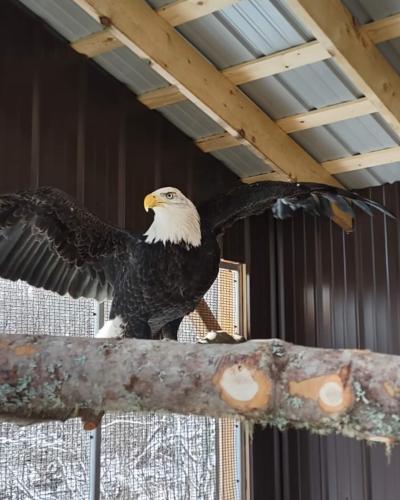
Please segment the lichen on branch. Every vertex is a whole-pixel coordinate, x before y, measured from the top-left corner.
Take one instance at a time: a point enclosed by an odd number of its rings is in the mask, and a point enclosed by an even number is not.
[[[325,434],[335,432],[356,438],[393,444],[400,440],[400,357],[380,354],[367,351],[322,349],[297,346],[277,340],[258,340],[235,345],[204,345],[129,339],[115,340],[44,336],[0,335],[0,418],[22,422],[81,417],[87,429],[94,428],[105,411],[156,411],[238,418],[255,423],[276,425],[281,429],[291,426]]]

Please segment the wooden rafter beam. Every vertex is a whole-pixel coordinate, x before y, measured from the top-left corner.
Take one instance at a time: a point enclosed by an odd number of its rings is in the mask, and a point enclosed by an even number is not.
[[[137,97],[139,101],[150,109],[157,109],[173,104],[186,100],[186,98],[181,92],[175,85],[171,85],[167,87],[147,92]]]
[[[356,100],[328,106],[311,111],[295,115],[290,116],[277,120],[277,124],[287,133],[291,133],[329,124],[348,119],[353,118],[376,112],[375,106],[366,98],[361,98]]]
[[[205,16],[237,2],[239,0],[178,0],[162,7],[157,11],[160,16],[164,18],[167,22],[173,26],[177,26],[185,23]]]
[[[195,143],[202,151],[208,153],[224,149],[241,145],[241,139],[233,136],[226,132],[215,134],[205,137],[196,140]]]
[[[104,30],[92,34],[88,36],[82,38],[70,44],[73,49],[79,53],[83,54],[90,58],[109,52],[124,45],[117,39],[116,39],[109,29],[105,28]]]
[[[318,41],[313,41],[266,56],[224,69],[222,72],[233,84],[240,85],[276,74],[282,73],[298,67],[328,59],[332,56],[328,52]]]
[[[373,104],[393,130],[400,136],[400,77],[391,65],[382,55],[367,35],[359,32],[350,13],[343,5],[340,0],[288,0],[288,5],[299,20],[312,32],[316,39],[322,43],[335,59],[335,61],[344,73]]]
[[[375,44],[384,42],[395,38],[400,37],[400,14],[395,14],[395,15],[384,18],[377,21],[371,22],[361,26],[359,29],[360,32],[366,34],[370,39]]]
[[[181,102],[187,100],[186,96],[175,85],[171,85],[167,87],[146,92],[138,96],[138,100],[151,109],[160,109],[171,104]]]
[[[246,184],[251,184],[256,182],[265,181],[283,181],[287,182],[290,181],[290,178],[278,172],[269,172],[271,173],[266,173],[258,174],[247,177],[242,178],[241,181]]]
[[[400,162],[400,146],[393,147],[366,153],[328,161],[322,163],[323,166],[329,173],[336,174],[388,164],[396,162]]]

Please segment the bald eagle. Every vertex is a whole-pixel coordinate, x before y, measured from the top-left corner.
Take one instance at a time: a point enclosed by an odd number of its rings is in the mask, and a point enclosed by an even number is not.
[[[332,216],[332,203],[336,203],[341,209],[353,217],[352,203],[371,215],[371,207],[391,216],[383,206],[351,192],[320,184],[304,183],[260,182],[250,185],[242,184],[229,192],[205,203],[197,209],[194,204],[177,189],[172,187],[158,189],[144,198],[144,209],[154,211],[154,221],[144,234],[137,234],[112,226],[84,208],[62,191],[49,187],[0,196],[0,276],[12,280],[23,280],[32,285],[76,298],[83,297],[99,300],[112,299],[110,318],[100,332],[101,337],[123,336],[150,339],[159,337],[175,339],[181,320],[193,310],[212,284],[218,273],[220,255],[217,237],[238,220],[271,209],[276,218],[287,218],[300,208],[314,215]]]

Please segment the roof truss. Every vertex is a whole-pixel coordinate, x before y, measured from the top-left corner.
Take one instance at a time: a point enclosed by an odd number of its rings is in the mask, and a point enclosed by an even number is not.
[[[128,47],[139,56],[149,60],[153,68],[172,85],[139,96],[139,100],[151,109],[155,109],[189,99],[224,128],[225,132],[196,140],[196,144],[204,151],[209,152],[244,144],[275,171],[245,180],[254,181],[263,178],[308,180],[333,184],[339,184],[330,174],[339,173],[400,160],[400,148],[393,148],[319,164],[289,137],[290,133],[372,113],[379,112],[396,133],[400,136],[400,79],[391,66],[373,45],[399,35],[400,15],[363,26],[355,26],[350,15],[339,0],[286,0],[297,16],[312,32],[317,40],[219,71],[199,54],[173,27],[208,14],[232,4],[234,0],[206,0],[202,2],[195,0],[178,0],[154,12],[143,0],[73,0],[106,26],[106,30],[75,42],[72,46],[80,52],[92,57],[122,45]],[[283,118],[275,123],[238,89],[239,85],[325,59],[334,58],[344,72],[366,96],[359,99]],[[348,220],[342,220],[340,225],[348,227]]]
[[[189,99],[224,128],[232,137],[239,137],[270,164],[273,169],[293,178],[327,183],[337,185],[337,181],[329,174],[279,127],[219,71],[202,56],[161,17],[142,0],[121,0],[117,3],[110,0],[74,0],[94,17],[111,26],[113,35],[139,56],[148,59],[155,70],[176,87]]]
[[[313,41],[245,63],[225,69],[222,73],[230,79],[232,83],[238,85],[276,74],[329,58],[331,55],[321,42]],[[380,111],[370,99],[362,98],[356,100],[325,107],[280,119],[276,122],[285,132],[291,133],[344,120]],[[190,20],[196,19],[210,13],[237,2],[237,0],[220,0],[202,2],[200,6],[194,0],[178,0],[158,10],[158,13],[174,26]],[[79,52],[91,57],[107,52],[123,45],[119,40],[115,38],[110,29],[106,28],[102,31],[88,36],[70,45]],[[368,36],[373,43],[379,43],[400,36],[400,13],[381,20],[369,23],[363,26],[354,26],[355,30]],[[148,92],[138,97],[141,102],[151,109],[157,109],[186,100],[186,96],[175,85]],[[235,145],[243,144],[240,138],[225,140],[225,134],[218,134],[218,141],[214,135],[195,142],[205,151],[214,151]]]

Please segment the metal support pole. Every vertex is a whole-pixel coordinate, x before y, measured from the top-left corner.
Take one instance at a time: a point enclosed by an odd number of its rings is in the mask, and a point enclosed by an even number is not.
[[[90,442],[89,469],[89,500],[100,500],[100,485],[101,455],[101,424],[100,422],[96,429],[90,432],[89,438]],[[94,312],[95,330],[96,334],[104,324],[104,303],[96,303]]]
[[[101,465],[100,461],[101,455],[101,423],[95,430],[91,431],[89,436],[90,442],[89,474],[89,500],[100,500],[100,471]]]

